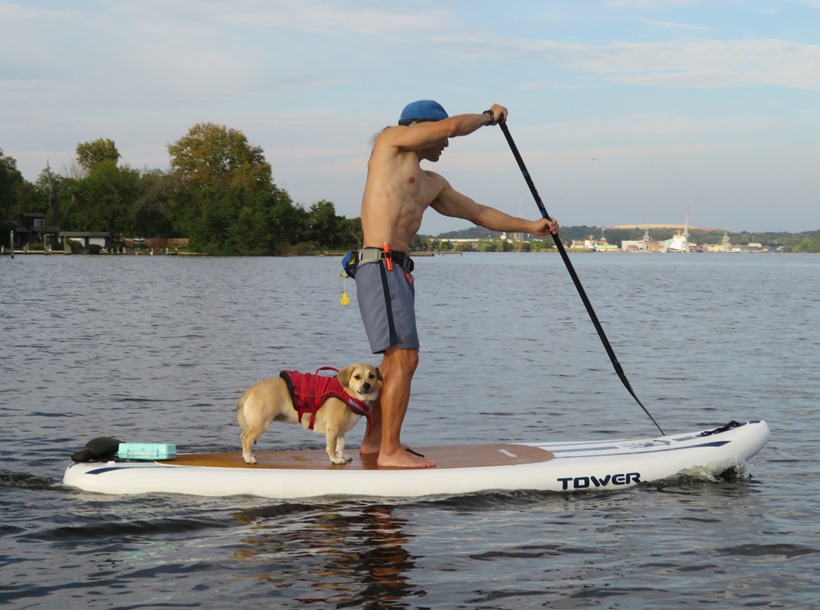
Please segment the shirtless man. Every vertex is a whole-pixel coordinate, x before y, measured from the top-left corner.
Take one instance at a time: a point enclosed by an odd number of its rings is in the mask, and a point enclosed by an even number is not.
[[[421,224],[423,214],[429,207],[446,216],[462,218],[490,230],[532,234],[542,236],[560,231],[556,220],[539,219],[532,221],[514,217],[488,206],[482,205],[453,189],[443,176],[420,167],[420,161],[438,161],[450,138],[469,135],[481,127],[505,121],[508,113],[506,108],[497,104],[481,114],[465,114],[449,117],[441,105],[427,99],[406,105],[397,126],[385,128],[376,138],[368,164],[368,172],[361,210],[364,244],[355,278],[360,310],[372,351],[383,354],[381,370],[384,381],[378,405],[374,405],[368,430],[360,448],[362,454],[378,453],[377,466],[389,468],[418,468],[435,467],[436,463],[404,448],[400,434],[410,397],[411,383],[419,359],[419,344],[415,320],[412,263],[406,255]]]

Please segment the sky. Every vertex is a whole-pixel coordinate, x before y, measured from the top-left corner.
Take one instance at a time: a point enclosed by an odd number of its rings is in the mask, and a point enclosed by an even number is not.
[[[751,232],[820,230],[820,0],[508,0],[502,3],[479,0],[139,0],[0,0],[0,148],[32,182],[48,164],[57,173],[71,173],[77,144],[103,138],[114,140],[124,164],[136,169],[169,169],[168,147],[198,123],[210,122],[243,132],[251,145],[261,147],[273,170],[274,182],[305,208],[319,199],[333,201],[338,215],[357,218],[373,135],[397,120],[404,105],[418,99],[436,99],[452,114],[479,113],[498,102],[509,109],[508,126],[548,212],[566,226],[676,224]],[[458,192],[514,215],[535,218],[540,215],[499,127],[489,127],[453,140],[438,163],[424,165],[444,175]],[[426,235],[470,227],[467,221],[442,217],[430,209],[420,229]]]

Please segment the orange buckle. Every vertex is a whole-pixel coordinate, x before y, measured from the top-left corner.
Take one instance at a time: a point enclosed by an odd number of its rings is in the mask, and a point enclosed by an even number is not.
[[[383,250],[384,254],[384,258],[386,265],[388,271],[393,271],[393,266],[392,255],[390,247],[388,243],[384,243]]]

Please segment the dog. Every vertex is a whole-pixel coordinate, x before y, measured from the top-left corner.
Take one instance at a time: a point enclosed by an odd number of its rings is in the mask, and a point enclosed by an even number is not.
[[[344,436],[358,421],[362,415],[369,416],[370,403],[378,398],[383,382],[379,368],[366,364],[352,364],[339,371],[336,377],[341,388],[349,396],[331,395],[309,410],[304,408],[294,383],[294,377],[329,379],[325,376],[297,373],[284,370],[280,377],[261,380],[244,391],[237,404],[237,418],[241,431],[242,456],[245,463],[254,465],[258,461],[251,451],[257,440],[267,429],[274,420],[294,424],[300,423],[306,428],[326,436],[326,453],[333,464],[345,464],[353,459],[344,453]],[[294,396],[298,404],[294,405]]]

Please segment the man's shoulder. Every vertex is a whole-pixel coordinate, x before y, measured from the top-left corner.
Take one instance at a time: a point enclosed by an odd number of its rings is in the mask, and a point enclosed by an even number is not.
[[[399,157],[408,154],[416,154],[412,151],[404,146],[404,141],[400,134],[391,133],[395,129],[407,129],[400,127],[388,127],[378,134],[373,142],[372,154],[377,156],[390,157]]]
[[[449,184],[444,176],[434,171],[430,170],[422,169],[423,174],[424,174],[426,179],[432,182],[439,183],[443,186],[442,187],[446,186]]]
[[[374,142],[374,146],[396,146],[395,142],[400,139],[402,131],[408,128],[401,126],[387,126],[380,131],[375,137]]]

